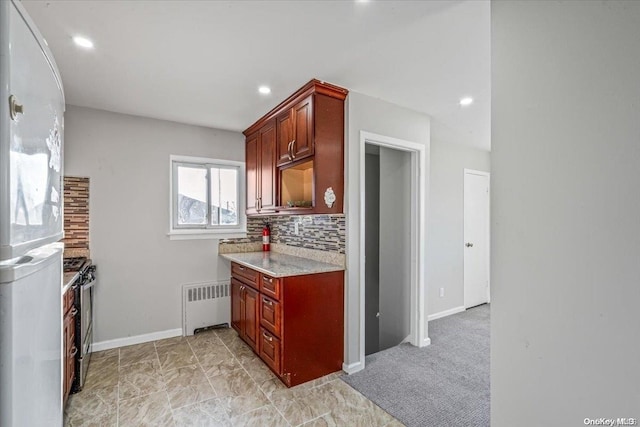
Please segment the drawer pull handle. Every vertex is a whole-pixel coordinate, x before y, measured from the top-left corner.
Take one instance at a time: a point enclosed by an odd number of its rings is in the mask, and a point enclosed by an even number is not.
[[[273,281],[273,279],[272,278],[264,277],[265,281],[269,281],[267,282],[272,283]]]
[[[71,312],[70,315],[72,317],[74,317],[78,312],[78,310],[74,307]]]
[[[71,351],[70,356],[70,357],[74,357],[77,353],[78,350],[77,347],[74,346]]]
[[[273,305],[273,302],[265,298],[263,298],[263,303],[267,304],[271,306]]]
[[[237,268],[242,271],[246,270],[245,269],[244,267],[240,266],[237,267]]]
[[[263,337],[270,342],[274,341],[273,340],[273,338],[265,333],[263,333]]]

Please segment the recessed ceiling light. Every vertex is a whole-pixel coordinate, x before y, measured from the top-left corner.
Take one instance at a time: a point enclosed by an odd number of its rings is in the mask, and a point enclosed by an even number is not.
[[[463,97],[465,98],[461,98],[459,102],[461,106],[468,106],[472,104],[474,100],[470,97]]]
[[[271,93],[271,89],[267,86],[260,86],[258,89],[259,93],[267,95],[265,94],[267,94]]]
[[[74,36],[73,39],[74,43],[78,46],[89,49],[94,47],[94,45],[92,41],[84,37],[78,36]]]
[[[356,0],[357,3],[367,3],[371,0]]]

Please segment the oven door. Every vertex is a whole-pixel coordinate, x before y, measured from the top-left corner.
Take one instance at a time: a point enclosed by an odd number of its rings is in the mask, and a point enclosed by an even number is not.
[[[92,273],[87,275],[88,280],[80,286],[80,294],[81,298],[80,305],[80,314],[81,318],[80,325],[80,343],[82,347],[82,356],[87,353],[84,351],[91,352],[91,342],[88,348],[85,345],[92,329],[93,297],[94,286],[96,282],[95,276]]]

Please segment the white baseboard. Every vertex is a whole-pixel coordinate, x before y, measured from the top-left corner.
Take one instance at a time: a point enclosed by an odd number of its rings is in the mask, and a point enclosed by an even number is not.
[[[349,364],[343,363],[342,369],[345,373],[350,374],[351,374],[355,373],[364,369],[363,362],[362,364],[360,361]]]
[[[168,330],[128,337],[98,342],[94,342],[92,345],[92,351],[99,351],[122,347],[137,344],[174,337],[183,335],[182,327],[177,329]]]
[[[428,337],[423,340],[423,344],[422,347],[425,347],[430,345],[431,343],[430,337],[429,339]]]
[[[464,306],[460,306],[454,308],[437,313],[429,315],[428,316],[428,321],[430,321],[445,317],[451,315],[459,313],[465,311],[465,307]]]

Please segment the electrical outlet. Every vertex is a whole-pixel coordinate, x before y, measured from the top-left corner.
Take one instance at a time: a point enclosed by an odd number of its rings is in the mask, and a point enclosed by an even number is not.
[[[441,298],[444,297],[445,293],[445,289],[442,287],[441,286],[439,295]]]
[[[296,222],[294,224],[294,233],[295,235],[299,235],[300,234],[299,231],[299,224],[300,223]]]

